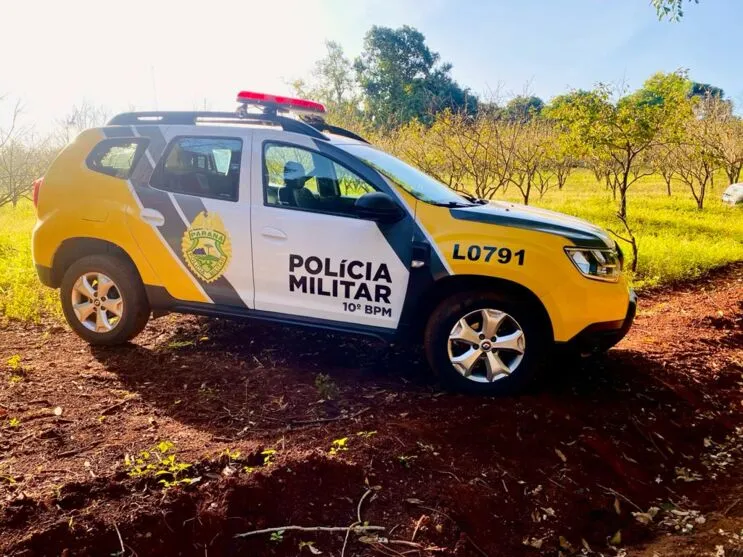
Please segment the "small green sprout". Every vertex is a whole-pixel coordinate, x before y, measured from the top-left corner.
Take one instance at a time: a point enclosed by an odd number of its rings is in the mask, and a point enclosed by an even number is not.
[[[262,451],[261,454],[264,457],[263,462],[263,466],[269,466],[273,461],[274,456],[277,454],[277,450],[269,448]]]
[[[400,455],[396,458],[400,463],[402,465],[406,468],[410,468],[412,465],[413,459],[414,461],[417,457],[418,456],[406,455]]]
[[[11,375],[8,382],[12,385],[22,382],[24,379],[26,374],[26,370],[22,363],[22,358],[19,354],[15,354],[7,359],[6,363],[8,367],[11,371]]]
[[[149,450],[142,451],[136,456],[125,455],[124,463],[130,477],[137,478],[159,478],[158,483],[166,489],[180,485],[190,485],[197,482],[201,479],[185,476],[185,471],[191,468],[191,464],[178,461],[174,444],[169,441],[162,441]]]
[[[181,341],[175,340],[168,343],[167,348],[174,350],[176,350],[194,345],[196,343],[192,340],[187,340]]]
[[[280,531],[272,532],[270,536],[270,541],[277,543],[283,541],[284,531],[285,530],[278,530]]]
[[[345,438],[341,438],[333,440],[329,452],[330,455],[335,455],[342,451],[347,451],[348,449],[347,447],[348,437],[343,437]]]
[[[312,555],[319,555],[323,552],[315,547],[315,541],[300,541],[298,545],[299,552],[301,553],[304,548],[307,548]]]
[[[6,362],[11,371],[19,371],[22,367],[21,363],[22,361],[22,357],[18,353],[8,358]]]
[[[231,451],[228,447],[220,454],[226,456],[229,461],[235,461],[239,459],[242,453],[238,450]]]
[[[270,466],[273,462],[274,457],[279,452],[275,449],[269,448],[263,450],[260,454],[263,458],[262,466]],[[259,468],[256,466],[244,466],[243,471],[248,474],[255,472]]]

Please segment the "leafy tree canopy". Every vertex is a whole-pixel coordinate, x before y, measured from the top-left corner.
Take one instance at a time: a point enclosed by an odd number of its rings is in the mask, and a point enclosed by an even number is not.
[[[454,110],[474,110],[477,100],[467,90],[460,87],[450,76],[451,64],[441,63],[439,54],[429,49],[421,32],[409,26],[393,29],[385,27],[373,26],[365,36],[362,54],[354,64],[365,99],[366,109],[377,125],[391,127],[417,119],[428,122],[434,113],[447,108]]]
[[[710,84],[697,82],[692,82],[691,85],[689,95],[699,97],[704,97],[708,96],[717,97],[721,99],[725,97],[724,89],[714,86]]]
[[[659,19],[662,20],[667,18],[671,21],[679,21],[684,15],[684,6],[685,0],[651,0],[652,4],[655,8]],[[688,0],[688,2],[693,2],[698,4],[700,0]]]
[[[541,98],[534,96],[517,96],[510,100],[506,105],[504,111],[504,116],[508,119],[512,121],[526,122],[539,115],[544,107],[544,103]]]
[[[578,144],[582,144],[587,148],[602,152],[611,157],[621,159],[626,156],[634,158],[637,154],[668,135],[678,132],[682,116],[690,114],[691,107],[687,99],[691,84],[682,71],[668,74],[658,73],[650,77],[641,88],[614,101],[612,88],[601,84],[591,91],[576,91],[554,98],[546,112],[547,116],[563,124]]]

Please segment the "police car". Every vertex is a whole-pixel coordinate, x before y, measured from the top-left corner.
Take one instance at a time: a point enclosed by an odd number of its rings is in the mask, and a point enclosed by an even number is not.
[[[582,220],[549,211],[502,202],[489,202],[453,191],[408,164],[374,147],[352,132],[325,123],[323,105],[312,101],[245,91],[238,94],[236,112],[146,112],[118,114],[104,127],[83,131],[55,160],[45,176],[33,185],[38,218],[33,234],[33,257],[42,283],[60,289],[63,312],[73,331],[92,344],[108,345],[126,342],[142,331],[152,313],[175,312],[262,320],[373,335],[387,340],[403,336],[422,339],[429,364],[449,387],[485,395],[515,389],[531,379],[556,342],[588,350],[606,350],[624,337],[634,317],[635,297],[622,273],[622,252],[605,231]]]

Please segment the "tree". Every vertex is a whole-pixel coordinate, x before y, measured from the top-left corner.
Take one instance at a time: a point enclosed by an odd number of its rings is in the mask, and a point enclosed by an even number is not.
[[[554,126],[551,126],[548,131],[549,138],[547,144],[547,157],[546,164],[548,168],[554,176],[558,189],[563,190],[569,176],[575,168],[577,162],[570,144],[566,139],[565,134]],[[540,189],[540,199],[547,190]]]
[[[62,145],[66,145],[82,131],[90,128],[103,126],[110,119],[110,111],[105,107],[95,105],[84,99],[79,105],[74,105],[68,114],[58,121],[58,129],[55,135],[55,141]]]
[[[676,157],[677,152],[673,145],[658,145],[651,150],[649,154],[650,163],[653,169],[662,176],[666,185],[667,196],[672,196],[672,185],[673,179],[677,172],[678,167]]]
[[[684,140],[680,141],[675,150],[675,158],[678,176],[689,188],[699,210],[703,210],[707,188],[712,182],[714,174],[719,162],[715,154],[715,123],[709,119],[690,118],[686,123]]]
[[[332,41],[325,41],[327,54],[315,63],[309,83],[301,79],[295,80],[292,85],[298,95],[314,99],[334,108],[357,101],[357,85],[354,77],[353,66],[350,60],[346,57],[339,43]]]
[[[457,157],[453,156],[453,151],[456,147],[452,131],[457,129],[458,119],[452,117],[451,112],[445,111],[438,114],[430,127],[426,126],[419,121],[415,120],[404,126],[395,133],[400,139],[394,148],[399,155],[439,181],[456,191],[460,191],[464,189],[463,181],[467,173],[466,166],[457,162]]]
[[[30,135],[20,135],[8,141],[0,148],[0,206],[10,203],[14,208],[22,198],[28,197],[33,181],[44,173],[57,151],[46,141],[40,140]]]
[[[326,105],[328,112],[326,120],[330,123],[354,130],[361,134],[365,134],[367,126],[360,109],[360,93],[351,61],[345,55],[341,46],[333,41],[326,41],[325,45],[327,50],[326,55],[316,62],[309,80],[297,79],[291,83],[296,95],[303,98],[310,98],[321,102]]]
[[[452,65],[439,63],[439,54],[431,51],[425,43],[424,35],[412,27],[404,26],[398,29],[374,26],[365,36],[363,52],[354,65],[363,92],[367,112],[377,126],[390,128],[417,119],[429,123],[437,112],[448,108],[456,112],[462,110],[473,112],[477,100],[466,90],[461,88],[450,76]]]
[[[3,119],[5,119],[9,121],[8,125],[4,128],[0,126],[0,148],[1,148],[14,137],[18,130],[18,120],[21,113],[21,106],[20,101],[17,101],[11,110],[8,117]],[[0,103],[4,102],[4,97],[0,97]]]
[[[732,108],[729,102],[717,96],[708,95],[699,101],[695,111],[699,119],[704,120],[708,126],[705,144],[725,172],[730,183],[737,183],[743,168],[743,121],[732,113]]]
[[[2,118],[9,122],[7,126],[0,129],[0,207],[11,202],[14,207],[31,185],[31,181],[24,186],[23,180],[18,174],[18,169],[25,167],[24,161],[26,157],[19,152],[23,145],[19,139],[25,130],[21,129],[18,124],[21,111],[21,104],[18,100],[11,109],[7,118]],[[0,103],[5,99],[1,96]]]
[[[717,97],[721,99],[725,97],[724,91],[722,88],[705,83],[696,82],[692,82],[689,94],[692,97],[699,97],[703,98],[709,96]]]
[[[320,81],[320,99],[340,106],[346,101],[351,100],[354,94],[355,82],[353,78],[352,65],[351,61],[345,57],[342,47],[338,43],[326,40],[327,56],[316,63],[315,75]]]
[[[675,22],[679,21],[684,15],[683,6],[684,8],[684,0],[651,0],[652,4],[655,8],[659,19],[662,20],[665,18]],[[699,3],[699,0],[687,0],[690,2]]]
[[[548,146],[551,139],[545,122],[537,120],[532,120],[524,123],[519,122],[508,124],[513,127],[518,126],[522,127],[515,135],[517,139],[515,144],[514,155],[514,172],[509,176],[511,183],[515,185],[521,194],[524,204],[528,206],[533,187],[538,189],[541,198],[551,186],[553,176],[548,167]]]
[[[615,101],[612,96],[615,91],[605,85],[599,85],[591,92],[579,91],[555,99],[547,112],[547,116],[561,123],[568,131],[575,146],[582,147],[585,155],[594,157],[607,165],[608,179],[619,195],[617,215],[625,230],[625,235],[614,234],[631,245],[633,255],[631,263],[632,272],[636,271],[637,261],[637,244],[628,220],[627,201],[629,188],[641,177],[652,173],[652,169],[645,165],[643,159],[652,148],[672,139],[679,134],[683,123],[691,113],[691,105],[687,97],[690,84],[684,73],[677,72],[670,74],[657,74],[648,79],[642,88]]]
[[[527,121],[537,116],[539,116],[544,106],[544,102],[539,97],[533,96],[516,96],[507,103],[503,111],[504,117],[512,121]]]

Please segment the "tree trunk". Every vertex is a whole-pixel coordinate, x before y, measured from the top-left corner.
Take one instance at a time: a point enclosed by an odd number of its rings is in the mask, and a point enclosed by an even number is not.
[[[738,183],[740,177],[741,169],[741,165],[730,164],[726,168],[726,173],[730,184]]]
[[[638,254],[637,243],[634,235],[631,235],[632,258],[631,265],[631,270],[634,275],[637,270],[638,258]]]
[[[619,208],[618,213],[621,220],[626,220],[627,216],[627,191],[625,186],[620,188],[620,193]]]
[[[700,188],[700,193],[698,197],[697,198],[697,204],[698,210],[702,211],[704,207],[704,201],[706,190],[706,184],[702,184]]]
[[[616,182],[610,178],[611,177],[607,175],[605,179],[606,183],[606,187],[612,192],[612,197],[615,202],[617,198],[616,193],[617,195],[617,189]]]

